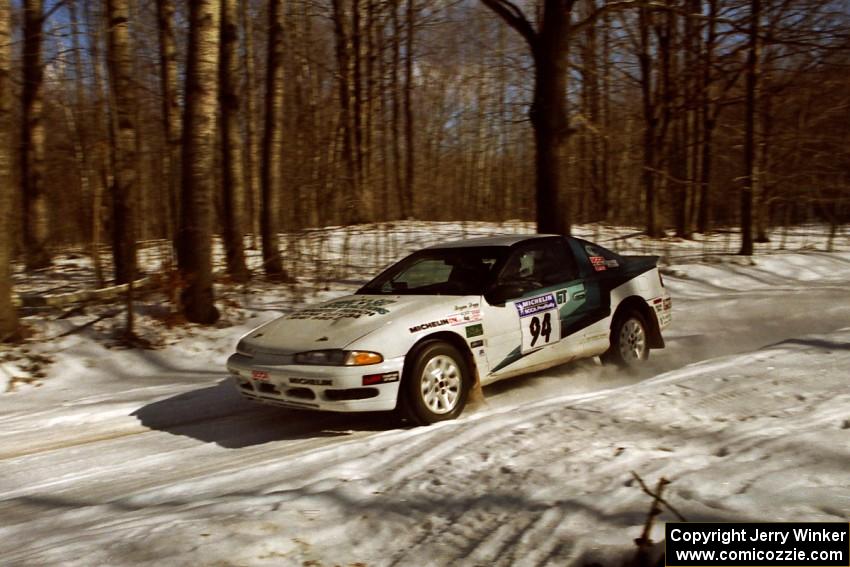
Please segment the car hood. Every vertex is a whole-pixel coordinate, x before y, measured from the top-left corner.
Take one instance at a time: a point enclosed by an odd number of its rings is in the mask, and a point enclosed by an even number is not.
[[[479,296],[424,296],[402,295],[350,295],[312,306],[290,313],[272,321],[247,334],[240,343],[240,350],[249,350],[257,353],[286,354],[311,350],[343,348],[377,330],[394,326],[398,329],[386,329],[392,333],[415,334],[433,327],[453,325],[478,320]]]

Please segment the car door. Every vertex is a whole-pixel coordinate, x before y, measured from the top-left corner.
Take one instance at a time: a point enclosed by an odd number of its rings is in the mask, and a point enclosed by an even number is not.
[[[581,331],[589,313],[599,306],[599,289],[585,284],[573,251],[567,239],[559,237],[532,240],[517,246],[509,256],[494,284],[495,290],[510,289],[515,291],[497,299],[505,301],[492,301],[494,294],[488,294],[482,303],[482,313],[487,332],[487,357],[490,369],[490,379],[485,382],[568,361],[581,352]]]

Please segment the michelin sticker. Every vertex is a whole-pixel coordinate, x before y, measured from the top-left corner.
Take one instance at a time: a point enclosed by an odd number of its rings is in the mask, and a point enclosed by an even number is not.
[[[557,305],[553,294],[549,293],[544,295],[528,299],[517,301],[515,304],[520,317],[521,319],[549,309],[556,309]]]
[[[556,342],[560,339],[560,319],[555,296],[551,293],[515,302],[519,316],[522,335],[521,352],[525,354]]]

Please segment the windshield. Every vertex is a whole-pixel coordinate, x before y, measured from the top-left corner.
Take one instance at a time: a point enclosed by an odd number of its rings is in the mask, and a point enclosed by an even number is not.
[[[460,248],[429,249],[414,253],[389,268],[359,290],[357,294],[457,295],[481,295],[490,279],[495,267],[509,251],[508,247],[470,247]]]

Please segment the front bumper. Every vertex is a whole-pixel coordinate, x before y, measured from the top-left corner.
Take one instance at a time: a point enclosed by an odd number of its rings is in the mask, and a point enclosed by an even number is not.
[[[238,389],[244,398],[254,401],[292,408],[345,412],[386,411],[396,408],[398,392],[404,361],[403,356],[372,365],[356,366],[277,365],[259,358],[250,357],[236,353],[227,360],[227,368],[234,378]]]

